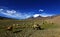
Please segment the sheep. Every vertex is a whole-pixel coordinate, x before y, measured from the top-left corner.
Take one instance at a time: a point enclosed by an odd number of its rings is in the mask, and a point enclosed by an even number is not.
[[[13,27],[17,25],[13,24]]]
[[[15,28],[19,28],[21,26],[17,26],[20,24],[13,24],[7,27],[5,28],[10,31]]]
[[[8,30],[10,31],[14,28],[12,26],[8,26],[7,29]]]
[[[7,28],[6,26],[6,30],[12,31],[15,25],[15,24],[11,25],[10,24]]]
[[[42,29],[39,24],[34,24],[33,27],[33,29],[41,30]]]

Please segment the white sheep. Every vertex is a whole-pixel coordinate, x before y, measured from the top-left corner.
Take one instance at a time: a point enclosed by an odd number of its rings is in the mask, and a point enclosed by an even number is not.
[[[41,28],[39,24],[35,24],[31,27],[33,27],[33,29],[41,30]]]

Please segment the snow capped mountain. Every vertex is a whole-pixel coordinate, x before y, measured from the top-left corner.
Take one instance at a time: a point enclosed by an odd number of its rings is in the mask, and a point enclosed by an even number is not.
[[[37,17],[40,16],[40,14],[36,14],[32,16],[35,18]]]
[[[54,15],[49,14],[34,14],[33,16],[34,18],[39,17],[50,17]]]

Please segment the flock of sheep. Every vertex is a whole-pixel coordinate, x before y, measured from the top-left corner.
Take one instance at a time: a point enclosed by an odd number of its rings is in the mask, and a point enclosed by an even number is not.
[[[17,26],[16,28],[19,28],[21,26],[18,26],[20,24],[13,24],[12,26],[8,26],[7,29],[7,30],[12,31],[15,26]],[[42,30],[41,26],[39,24],[35,24],[31,26],[33,27],[32,28],[36,30]]]

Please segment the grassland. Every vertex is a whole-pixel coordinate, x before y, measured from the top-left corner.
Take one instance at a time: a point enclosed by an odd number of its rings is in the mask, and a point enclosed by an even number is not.
[[[56,23],[52,22],[52,23],[45,21],[47,20],[41,20],[37,19],[35,20],[0,20],[0,37],[60,37],[60,25]],[[31,27],[35,24],[40,24],[43,29],[44,27],[44,30],[35,30]],[[8,31],[6,28],[9,26],[12,26],[14,24],[17,26],[13,27],[13,30],[12,31]],[[15,32],[15,31],[20,31],[16,33]],[[21,27],[18,27],[19,25]],[[18,23],[18,26],[17,25]],[[19,28],[16,28],[17,27]]]

